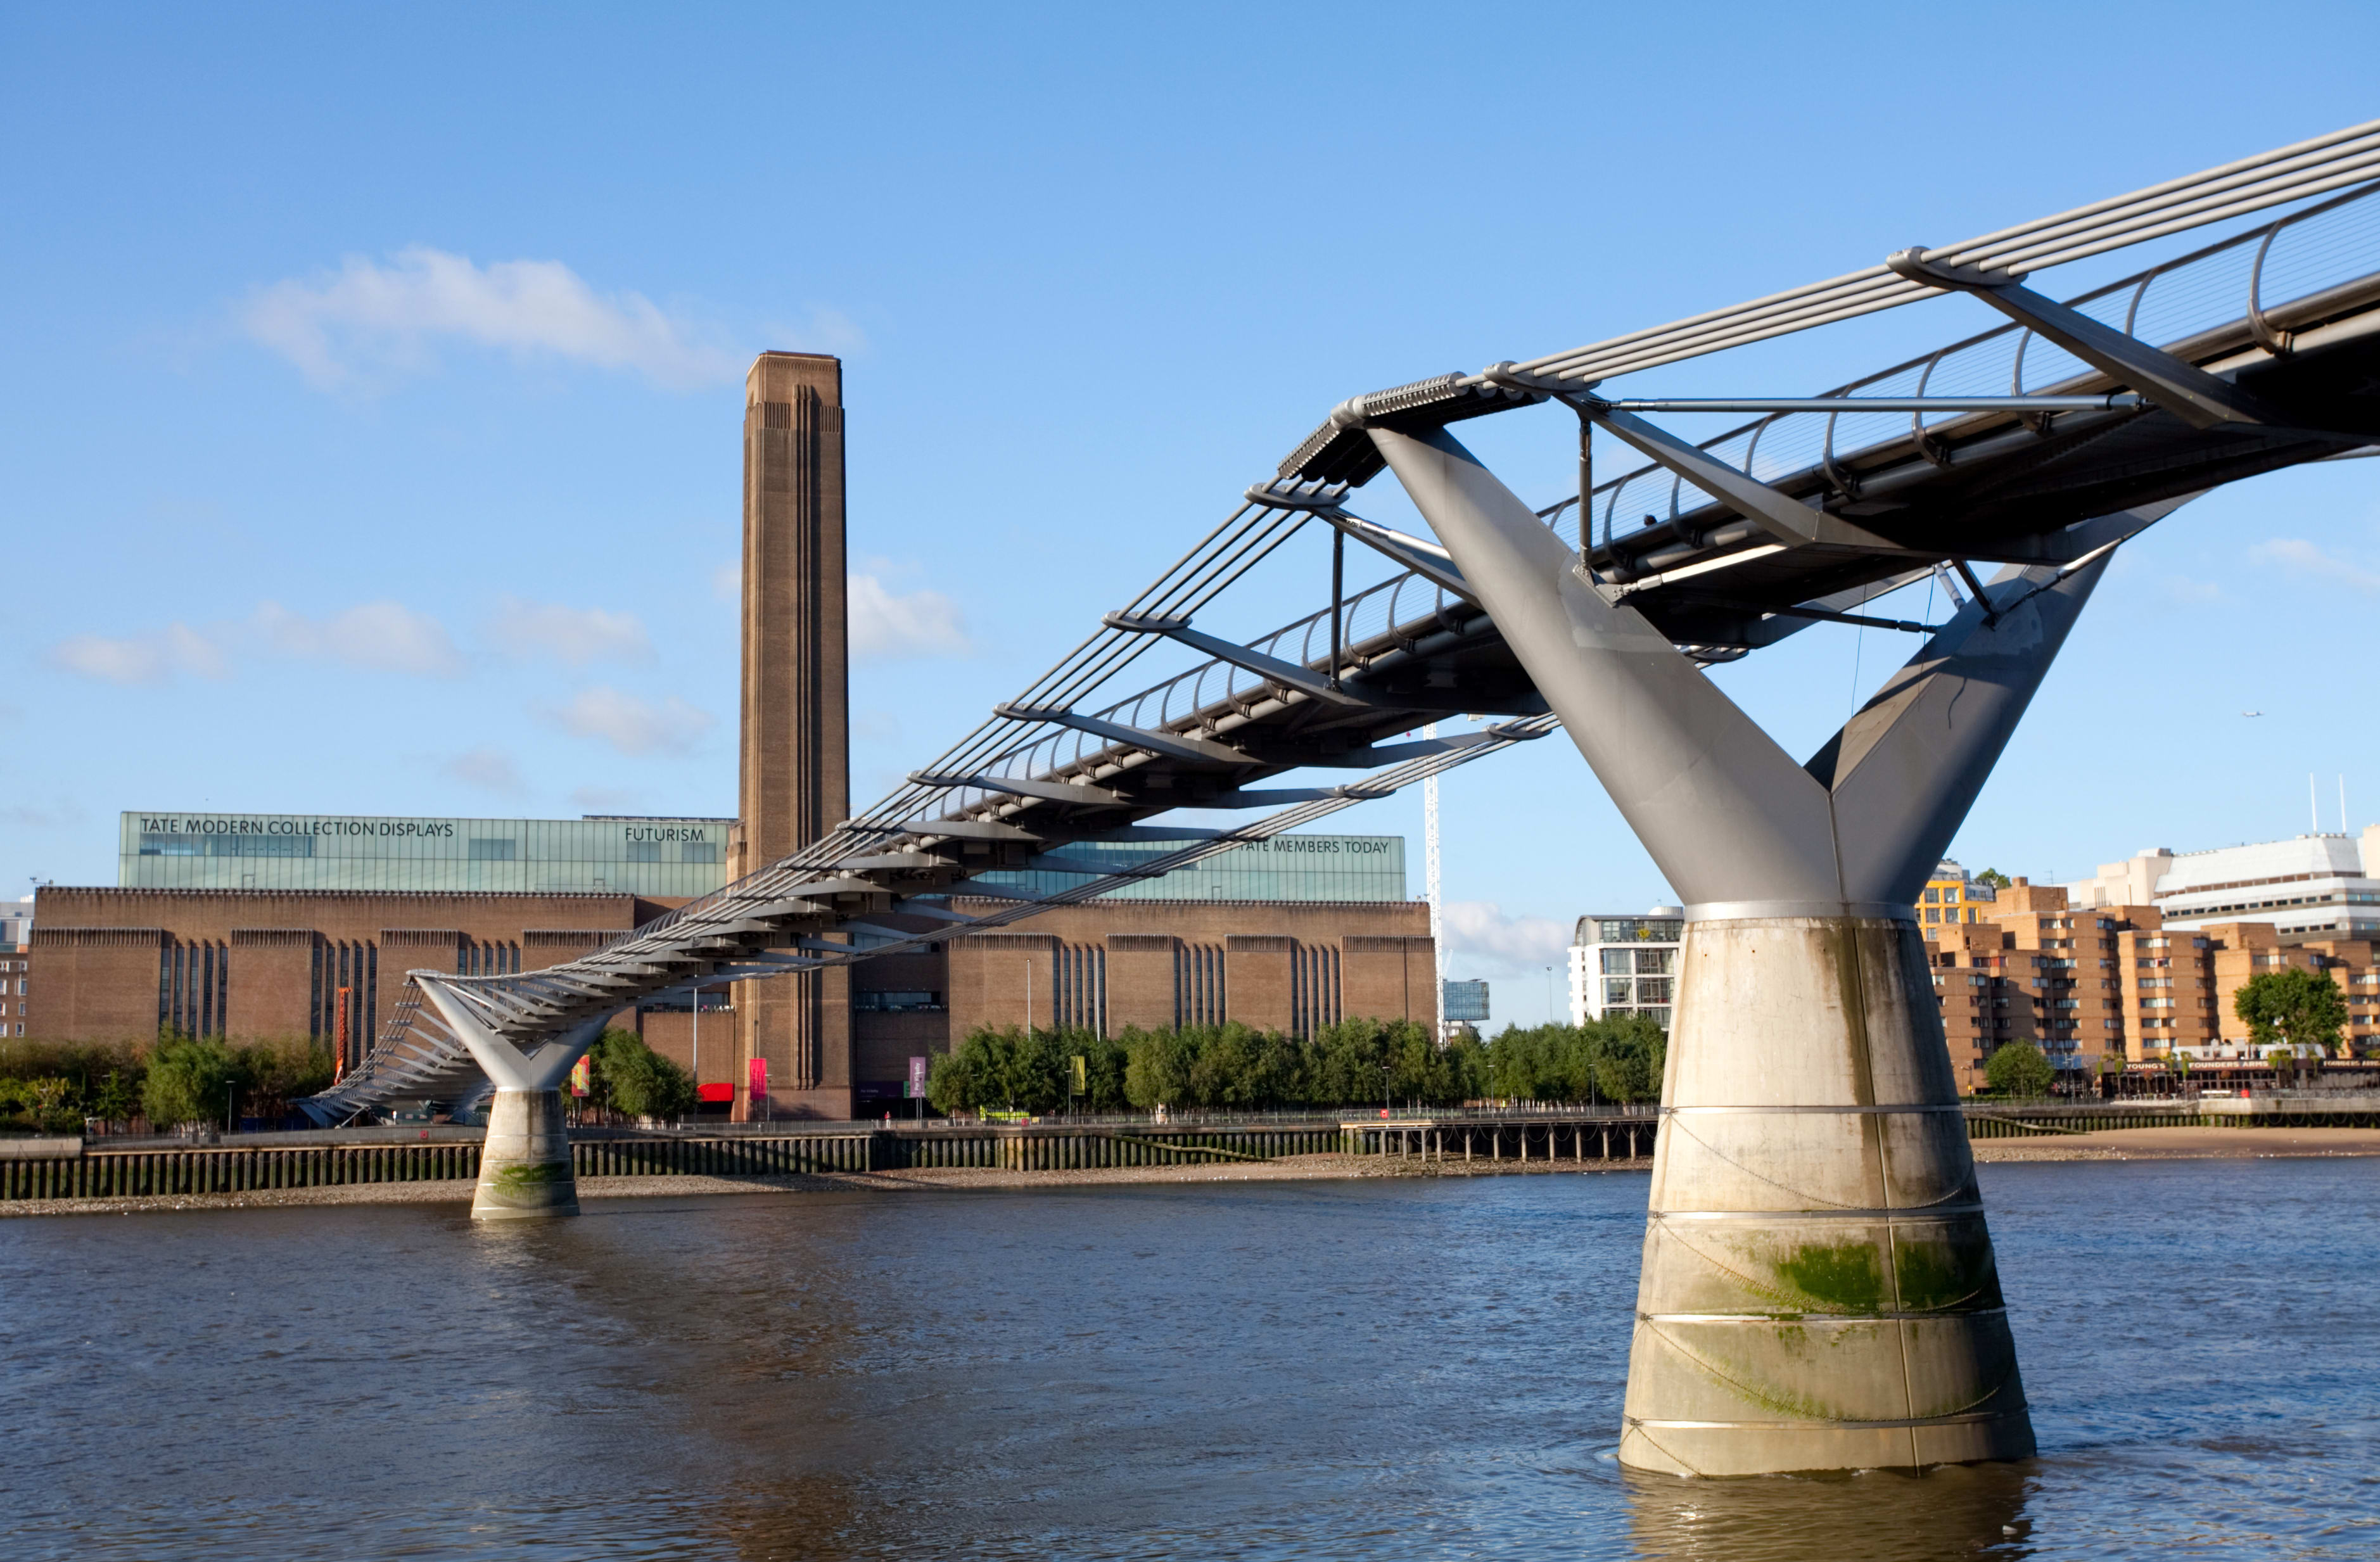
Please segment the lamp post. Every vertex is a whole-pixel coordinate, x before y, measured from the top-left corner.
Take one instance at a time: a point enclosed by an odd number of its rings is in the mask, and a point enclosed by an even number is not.
[[[226,1125],[225,1132],[227,1135],[235,1132],[234,1105],[237,1086],[234,1082],[226,1082]]]

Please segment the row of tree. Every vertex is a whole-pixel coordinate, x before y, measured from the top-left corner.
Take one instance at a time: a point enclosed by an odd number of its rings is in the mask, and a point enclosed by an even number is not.
[[[229,1118],[258,1118],[277,1123],[292,1110],[292,1102],[330,1085],[334,1069],[328,1048],[298,1041],[270,1041],[234,1046],[220,1040],[194,1038],[168,1030],[146,1045],[53,1044],[12,1039],[0,1044],[0,1120],[39,1132],[73,1132],[90,1119],[126,1122],[140,1117],[161,1130],[193,1121],[223,1123]]]
[[[1167,1107],[1233,1109],[1330,1108],[1384,1104],[1448,1106],[1487,1097],[1565,1102],[1628,1102],[1658,1096],[1666,1042],[1660,1028],[1639,1016],[1579,1025],[1510,1028],[1485,1045],[1466,1034],[1438,1047],[1426,1027],[1411,1021],[1347,1020],[1303,1038],[1239,1024],[1125,1031],[1111,1038],[1075,1029],[978,1029],[932,1065],[928,1101],[943,1113],[1008,1110],[1039,1114],[1074,1107],[1101,1113]]]
[[[38,1132],[75,1132],[90,1119],[127,1123],[141,1118],[161,1132],[190,1122],[225,1124],[227,1120],[261,1119],[276,1126],[295,1110],[295,1101],[330,1087],[334,1065],[329,1049],[299,1041],[272,1041],[237,1045],[166,1031],[147,1045],[59,1045],[13,1039],[0,1042],[0,1123]],[[588,1108],[627,1118],[674,1119],[694,1110],[695,1083],[681,1066],[651,1051],[634,1031],[607,1030],[589,1051]]]

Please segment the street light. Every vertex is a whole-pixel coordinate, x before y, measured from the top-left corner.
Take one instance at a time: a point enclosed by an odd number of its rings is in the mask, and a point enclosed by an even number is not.
[[[236,1133],[234,1123],[234,1100],[237,1087],[235,1082],[226,1082],[226,1135]]]

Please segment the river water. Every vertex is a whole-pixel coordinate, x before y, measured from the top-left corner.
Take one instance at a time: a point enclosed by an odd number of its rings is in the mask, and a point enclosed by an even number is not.
[[[0,1220],[0,1553],[14,1557],[1677,1557],[1828,1561],[1967,1556],[2368,1558],[2380,1554],[2380,1245],[2373,1214],[2380,1161],[2266,1161],[1985,1166],[1985,1184],[2043,1453],[2022,1465],[1812,1479],[1690,1483],[1633,1476],[1613,1461],[1646,1182],[1642,1174],[591,1202],[580,1221],[475,1228],[455,1206],[261,1210]]]

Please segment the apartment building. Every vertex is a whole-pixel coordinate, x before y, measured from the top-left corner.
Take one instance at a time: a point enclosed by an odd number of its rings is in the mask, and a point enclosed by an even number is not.
[[[1938,863],[1916,903],[1921,925],[1929,927],[1949,924],[1974,923],[1986,919],[1998,894],[1992,884],[1975,881],[1957,861],[1946,859]]]
[[[2306,833],[2284,840],[2179,854],[2166,848],[2146,849],[2123,862],[2101,865],[2096,876],[2064,886],[2072,903],[2082,906],[2139,904],[2155,906],[2168,927],[2202,928],[2252,915],[2287,936],[2362,938],[2380,935],[2380,824],[2354,835],[2342,831]]]
[[[2380,1045],[2380,942],[2367,938],[2292,936],[2271,923],[2192,921],[2175,926],[2152,904],[2074,905],[2065,886],[2035,886],[2020,878],[1998,897],[1984,921],[1926,926],[1928,956],[1952,1061],[1971,1087],[1982,1084],[1984,1065],[1996,1048],[2016,1039],[2034,1042],[2062,1070],[2093,1071],[2109,1054],[2137,1062],[2177,1054],[2208,1063],[2254,1063],[2258,1051],[2233,1009],[2237,993],[2257,975],[2288,967],[2325,974],[2348,995],[2349,1017],[2343,1038],[2358,1053]]]

